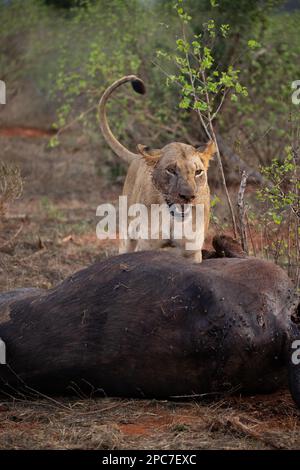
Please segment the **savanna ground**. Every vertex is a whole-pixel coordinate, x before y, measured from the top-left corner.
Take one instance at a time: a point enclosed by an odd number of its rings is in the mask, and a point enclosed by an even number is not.
[[[293,403],[287,390],[282,390],[273,395],[244,397],[236,396],[223,397],[215,401],[205,398],[185,401],[132,400],[84,396],[74,383],[73,398],[47,397],[38,394],[21,397],[12,390],[11,396],[2,396],[0,404],[0,449],[7,449],[275,449],[280,448],[291,449],[300,448],[300,413]],[[0,246],[0,291],[18,287],[31,286],[50,288],[72,273],[95,261],[117,253],[117,245],[113,242],[101,242],[96,239],[95,229],[97,221],[95,211],[99,202],[116,200],[121,190],[120,183],[108,184],[94,171],[100,149],[92,149],[75,135],[67,134],[59,148],[48,149],[48,137],[22,137],[19,130],[2,130],[1,140],[1,160],[16,164],[21,168],[24,181],[24,190],[22,196],[12,204],[1,223]]]

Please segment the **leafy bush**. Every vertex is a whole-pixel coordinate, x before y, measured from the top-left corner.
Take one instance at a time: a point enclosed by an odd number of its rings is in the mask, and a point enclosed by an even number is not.
[[[269,166],[261,168],[262,172],[265,177],[267,182],[266,186],[257,191],[258,200],[263,203],[263,213],[261,217],[261,227],[263,227],[263,236],[265,239],[265,255],[274,259],[274,261],[287,267],[290,276],[294,278],[296,285],[300,285],[300,164],[299,143],[289,146],[285,150],[285,156],[281,160],[274,158]]]

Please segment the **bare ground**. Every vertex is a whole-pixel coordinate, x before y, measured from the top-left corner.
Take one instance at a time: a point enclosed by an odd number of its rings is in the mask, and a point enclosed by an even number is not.
[[[83,396],[81,390],[75,389],[73,399],[40,396],[17,398],[13,395],[0,398],[0,449],[272,449],[277,448],[300,449],[300,415],[286,390],[280,391],[272,395],[249,397],[229,396],[214,402],[205,399],[186,401],[124,400]],[[117,244],[97,241],[95,231],[97,220],[95,213],[97,205],[104,201],[114,202],[121,190],[121,185],[101,177],[101,153],[73,137],[64,140],[62,147],[50,150],[47,146],[48,140],[42,136],[23,138],[17,136],[1,135],[0,140],[1,160],[18,164],[25,180],[23,196],[10,206],[5,218],[0,222],[0,291],[26,286],[48,288],[57,284],[67,276],[94,261],[117,253]]]

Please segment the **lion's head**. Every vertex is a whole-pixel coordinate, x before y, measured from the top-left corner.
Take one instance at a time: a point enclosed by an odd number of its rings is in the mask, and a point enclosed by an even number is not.
[[[102,132],[105,139],[115,153],[120,156],[123,160],[129,163],[142,157],[151,169],[153,183],[156,188],[163,196],[169,206],[189,204],[196,204],[200,202],[200,196],[208,193],[207,172],[210,160],[215,152],[215,145],[211,140],[202,151],[190,145],[176,142],[168,144],[161,149],[156,149],[152,150],[143,145],[138,145],[138,154],[132,152],[122,145],[115,137],[112,133],[107,121],[106,110],[106,104],[110,96],[118,87],[127,82],[131,82],[134,90],[139,93],[144,94],[145,90],[144,82],[139,78],[133,75],[129,75],[121,78],[108,87],[102,96],[99,105],[99,121]]]
[[[207,173],[209,162],[215,152],[215,145],[211,140],[206,146],[204,150],[199,150],[190,145],[175,142],[167,145],[160,149],[151,150],[147,147],[142,145],[138,145],[138,151],[152,170],[152,179],[155,186],[163,195],[168,205],[178,204],[182,205],[187,204],[196,204],[200,196],[208,190]]]

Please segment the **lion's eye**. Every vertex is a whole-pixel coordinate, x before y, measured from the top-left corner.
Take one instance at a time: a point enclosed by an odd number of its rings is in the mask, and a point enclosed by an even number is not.
[[[174,168],[168,168],[167,167],[166,172],[171,175],[176,175],[176,169]]]
[[[203,175],[204,171],[205,170],[199,169],[195,172],[196,177],[198,177],[202,175]]]

